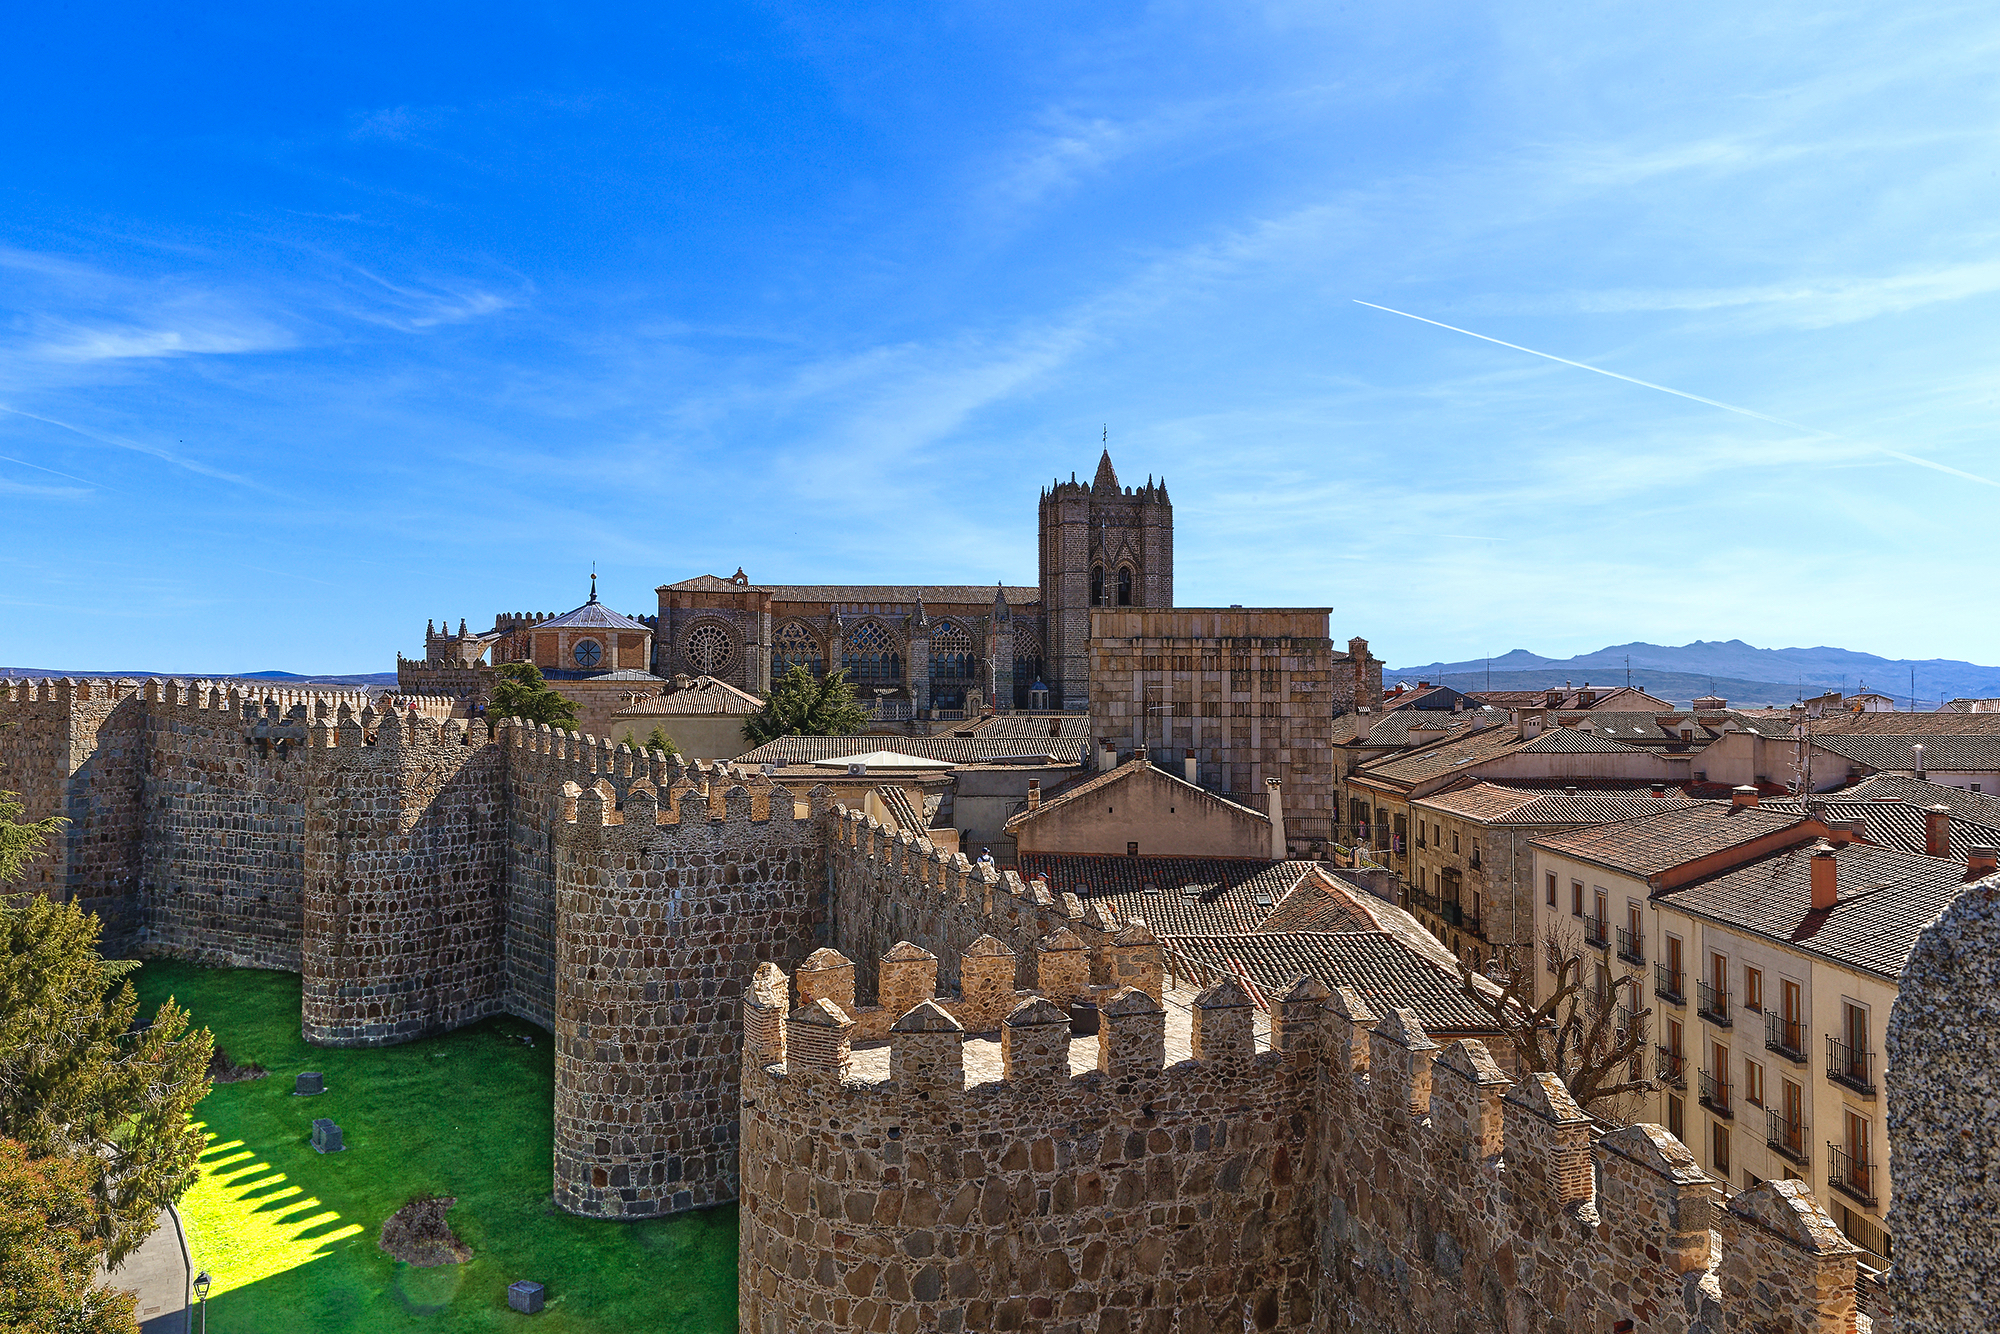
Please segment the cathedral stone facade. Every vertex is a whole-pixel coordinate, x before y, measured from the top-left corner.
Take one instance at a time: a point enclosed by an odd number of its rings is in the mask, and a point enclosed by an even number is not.
[[[532,660],[568,694],[575,683],[613,675],[631,692],[678,675],[710,677],[762,696],[794,664],[819,673],[840,667],[882,717],[919,717],[974,708],[1083,710],[1088,700],[1090,617],[1092,608],[1167,608],[1173,603],[1173,518],[1164,481],[1122,487],[1106,450],[1090,483],[1055,481],[1040,494],[1039,585],[770,585],[754,583],[741,567],[732,576],[702,575],[658,587],[657,615],[625,617],[591,603],[567,614],[504,613],[483,633],[432,626],[423,661],[398,661],[404,691],[479,694],[481,673],[506,661]],[[594,630],[607,616],[619,622],[611,636]],[[633,659],[642,642],[648,659]]]

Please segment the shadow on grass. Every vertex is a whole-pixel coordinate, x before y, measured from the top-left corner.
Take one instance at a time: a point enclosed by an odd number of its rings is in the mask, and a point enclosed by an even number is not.
[[[517,1330],[521,1317],[506,1308],[506,1285],[523,1277],[546,1284],[549,1304],[535,1328],[556,1331],[665,1331],[724,1334],[736,1330],[736,1210],[731,1207],[640,1224],[575,1219],[551,1201],[553,1043],[549,1033],[521,1020],[498,1018],[425,1041],[377,1050],[313,1049],[300,1038],[298,976],[153,962],[137,978],[148,1010],[172,993],[237,1060],[256,1059],[272,1077],[217,1087],[196,1112],[211,1140],[200,1181],[182,1202],[195,1261],[216,1277],[207,1312],[212,1334],[257,1334],[286,1328],[324,1333]],[[420,1270],[393,1259],[375,1245],[383,1220],[422,1191],[458,1197],[447,1219],[474,1255],[464,1264]],[[346,1151],[322,1156],[310,1146],[310,1123],[321,1116],[341,1125]],[[305,1069],[324,1072],[328,1092],[308,1099],[292,1096],[294,1076]]]

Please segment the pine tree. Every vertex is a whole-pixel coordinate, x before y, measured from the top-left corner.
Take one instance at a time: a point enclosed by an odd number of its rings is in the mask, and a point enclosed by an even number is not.
[[[861,731],[871,720],[859,704],[843,670],[834,670],[817,680],[806,666],[796,663],[774,684],[764,707],[744,721],[743,736],[754,746],[787,735],[818,736],[848,736]]]
[[[20,1143],[0,1138],[0,1331],[62,1331],[66,1334],[137,1334],[133,1294],[96,1285],[96,1266],[104,1246],[93,1236],[97,1209],[91,1167],[85,1160],[59,1156],[32,1159]]]
[[[488,710],[489,717],[495,720],[510,717],[558,728],[573,729],[577,721],[576,703],[548,686],[538,667],[529,662],[509,662],[499,667]]]

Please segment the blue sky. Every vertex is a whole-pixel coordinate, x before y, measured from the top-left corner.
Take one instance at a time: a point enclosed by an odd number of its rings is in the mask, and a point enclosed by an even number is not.
[[[758,581],[1033,581],[1036,488],[1093,466],[1104,426],[1125,481],[1165,475],[1176,503],[1179,602],[1332,605],[1335,637],[1363,634],[1393,663],[1710,638],[2000,662],[2000,623],[1983,610],[2000,487],[1894,458],[1885,449],[1996,479],[2000,13],[1989,6],[1230,5],[842,5],[808,7],[344,6],[293,18],[267,7],[17,6],[0,47],[0,663],[80,669],[370,671],[420,647],[424,619],[575,606],[593,560],[614,606],[649,611],[657,583],[742,566]],[[1761,422],[1354,305],[1360,298],[1797,423]]]

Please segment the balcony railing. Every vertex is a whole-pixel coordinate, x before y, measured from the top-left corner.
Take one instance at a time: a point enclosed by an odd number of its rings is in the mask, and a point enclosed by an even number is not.
[[[1796,1063],[1803,1064],[1807,1062],[1806,1047],[1808,1027],[1802,1020],[1788,1019],[1775,1012],[1768,1012],[1765,1017],[1766,1025],[1765,1045],[1768,1050],[1781,1054]]]
[[[1589,945],[1598,948],[1605,948],[1609,944],[1604,917],[1586,915],[1583,919],[1586,940]]]
[[[1873,1052],[1857,1050],[1829,1035],[1827,1039],[1827,1074],[1829,1079],[1864,1095],[1873,1096],[1877,1090],[1872,1078]]]
[[[1706,981],[1698,981],[1698,1010],[1703,1018],[1716,1025],[1727,1027],[1732,1023],[1729,1010],[1729,992],[1725,989],[1716,987]]]
[[[1854,1156],[1843,1146],[1828,1141],[1828,1173],[1831,1186],[1866,1206],[1872,1208],[1878,1203],[1872,1163]]]
[[[1643,945],[1643,933],[1637,932],[1628,927],[1617,928],[1617,952],[1620,957],[1634,963],[1644,963]]]
[[[1700,1073],[1700,1103],[1718,1115],[1733,1119],[1733,1107],[1731,1101],[1732,1088],[1728,1081],[1705,1069]]]
[[[1411,887],[1407,891],[1413,905],[1434,913],[1438,911],[1439,904],[1436,896],[1419,888]]]
[[[1686,1088],[1686,1058],[1664,1046],[1656,1046],[1656,1073],[1660,1079],[1675,1088]]]
[[[1670,969],[1664,964],[1655,964],[1655,995],[1675,1005],[1685,1005],[1685,975],[1683,971]]]
[[[1808,1127],[1803,1120],[1792,1120],[1778,1110],[1767,1110],[1767,1145],[1796,1164],[1804,1166],[1810,1161],[1807,1146]]]

